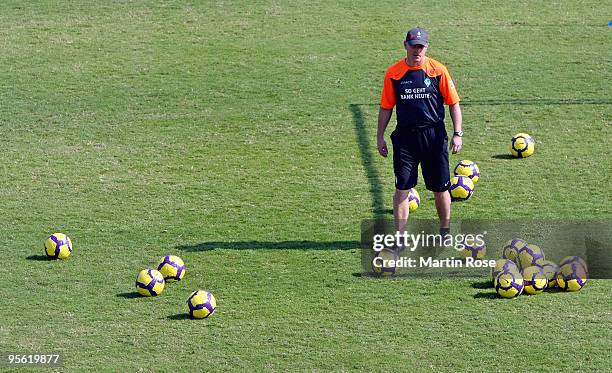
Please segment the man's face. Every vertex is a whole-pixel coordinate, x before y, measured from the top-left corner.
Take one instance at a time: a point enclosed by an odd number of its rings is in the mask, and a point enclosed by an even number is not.
[[[413,46],[410,46],[408,42],[404,42],[407,52],[407,56],[410,62],[413,62],[417,64],[417,65],[423,62],[428,46],[429,45],[423,45],[417,44]]]

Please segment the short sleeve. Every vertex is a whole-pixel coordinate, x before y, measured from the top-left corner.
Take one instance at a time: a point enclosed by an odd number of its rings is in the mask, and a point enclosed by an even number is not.
[[[387,110],[391,110],[396,105],[396,101],[393,83],[390,75],[390,71],[388,70],[385,75],[384,80],[383,88],[380,103],[380,107]]]
[[[439,87],[445,103],[447,105],[454,105],[460,101],[456,88],[448,71],[445,67],[444,69],[441,78]]]

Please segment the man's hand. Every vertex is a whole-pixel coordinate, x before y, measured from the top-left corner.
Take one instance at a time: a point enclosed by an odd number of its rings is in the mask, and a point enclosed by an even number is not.
[[[452,154],[455,154],[460,152],[462,145],[462,137],[455,135],[454,135],[451,140],[451,144],[449,146],[452,152]]]
[[[383,137],[383,139],[378,139],[377,144],[378,151],[381,156],[386,157],[387,157],[388,153],[387,143],[386,142]]]

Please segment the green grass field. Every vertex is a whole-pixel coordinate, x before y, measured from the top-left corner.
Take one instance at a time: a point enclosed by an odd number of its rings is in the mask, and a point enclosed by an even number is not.
[[[402,41],[407,29],[420,24],[431,32],[429,55],[448,65],[462,99],[465,135],[463,153],[451,156],[451,164],[465,158],[477,161],[483,176],[471,201],[454,206],[453,218],[512,218],[605,219],[612,217],[611,169],[612,73],[610,2],[440,1],[407,6],[396,2],[344,1],[337,2],[225,1],[221,2],[87,1],[3,1],[0,14],[0,124],[1,220],[0,352],[61,352],[66,370],[144,371],[262,370],[493,371],[612,371],[611,280],[591,280],[580,293],[549,293],[512,300],[495,299],[480,285],[484,279],[393,279],[388,281],[361,277],[359,242],[361,220],[389,214],[393,190],[392,160],[377,156],[375,145],[376,116],[385,68],[404,56]],[[152,266],[165,254],[181,255],[188,267],[187,277],[155,298],[134,297],[134,281],[139,270]],[[186,320],[186,298],[199,287],[214,292],[218,302],[217,314],[206,320]],[[45,237],[58,230],[71,236],[75,250],[69,261],[49,261],[42,257]],[[535,156],[522,160],[508,159],[508,143],[513,134],[526,131],[537,139]],[[435,218],[433,198],[419,181],[423,202],[414,217]]]

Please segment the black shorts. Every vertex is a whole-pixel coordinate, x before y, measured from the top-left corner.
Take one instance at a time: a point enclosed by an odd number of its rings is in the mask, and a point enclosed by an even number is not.
[[[418,165],[421,164],[424,181],[427,189],[434,192],[441,192],[449,190],[450,178],[448,152],[448,138],[444,126],[439,126],[397,131],[397,128],[391,135],[393,147],[393,157],[396,189],[407,190],[416,186],[418,175]]]

